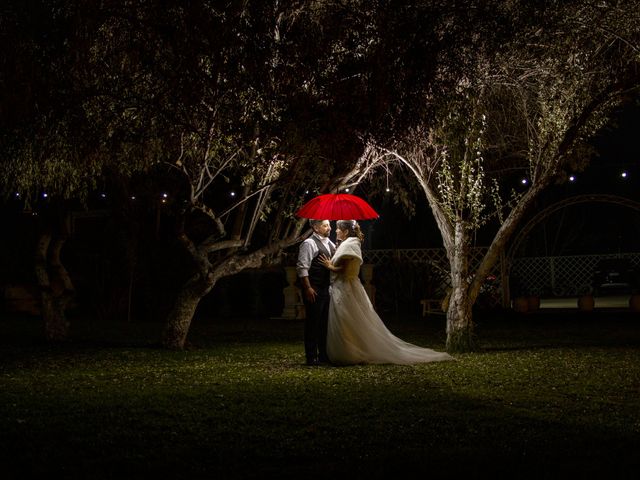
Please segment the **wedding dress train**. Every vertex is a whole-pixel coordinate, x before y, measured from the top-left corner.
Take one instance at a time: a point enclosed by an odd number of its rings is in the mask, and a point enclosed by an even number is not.
[[[358,276],[362,259],[360,240],[355,237],[349,237],[340,244],[332,260],[333,264],[342,266],[342,270],[332,274],[331,294],[327,342],[327,353],[333,364],[410,364],[452,360],[449,354],[413,345],[398,338],[389,331],[376,313]]]

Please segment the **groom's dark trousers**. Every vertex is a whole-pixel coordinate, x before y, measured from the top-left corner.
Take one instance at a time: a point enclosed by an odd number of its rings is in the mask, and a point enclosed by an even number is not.
[[[309,302],[304,296],[305,311],[306,315],[304,336],[305,340],[305,354],[307,363],[312,363],[317,361],[324,362],[329,362],[326,350],[327,329],[328,325],[330,272],[319,260],[319,256],[323,254],[330,258],[335,251],[332,247],[331,252],[327,251],[320,241],[313,237],[318,247],[318,253],[314,258],[309,269],[309,282],[317,294],[315,302]]]
[[[326,345],[328,321],[328,313],[330,301],[328,287],[323,290],[311,284],[317,294],[315,302],[311,303],[305,299],[306,316],[304,333],[305,343],[305,354],[307,363],[312,363],[317,361],[324,362],[328,362],[328,357],[326,351]]]

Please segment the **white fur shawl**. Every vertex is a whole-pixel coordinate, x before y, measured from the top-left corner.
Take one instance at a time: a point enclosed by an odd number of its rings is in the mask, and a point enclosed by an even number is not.
[[[332,262],[335,266],[342,258],[356,258],[360,265],[363,262],[361,248],[361,244],[360,240],[356,237],[349,237],[341,242],[337,249],[332,258]]]

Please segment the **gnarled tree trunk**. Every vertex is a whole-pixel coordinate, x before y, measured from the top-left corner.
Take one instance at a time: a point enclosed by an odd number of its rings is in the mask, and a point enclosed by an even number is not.
[[[69,340],[69,325],[65,312],[69,302],[73,298],[74,289],[69,275],[60,258],[62,248],[66,242],[66,237],[58,237],[52,242],[52,233],[46,232],[41,235],[37,244],[35,258],[35,270],[37,281],[41,291],[42,313],[44,323],[46,340],[54,342]]]
[[[197,307],[204,296],[208,294],[215,285],[216,281],[212,278],[203,277],[202,275],[197,274],[187,281],[178,293],[173,306],[168,315],[165,327],[163,334],[162,343],[165,348],[177,350],[184,348],[191,323]]]
[[[236,274],[248,268],[255,268],[260,266],[264,257],[300,241],[299,232],[297,230],[284,239],[266,246],[249,254],[242,254],[236,251],[239,240],[222,241],[215,245],[209,245],[205,248],[196,248],[186,235],[182,234],[182,241],[199,267],[197,273],[187,281],[178,294],[173,307],[168,315],[163,335],[162,344],[165,348],[180,349],[184,347],[193,316],[199,303],[212,289],[219,279]],[[236,252],[215,266],[209,262],[208,254],[212,251],[222,249]]]

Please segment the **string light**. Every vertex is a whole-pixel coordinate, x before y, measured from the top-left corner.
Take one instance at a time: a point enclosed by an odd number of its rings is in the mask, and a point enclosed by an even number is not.
[[[521,184],[525,185],[528,184],[528,180],[525,178],[524,177],[521,181]]]
[[[231,191],[230,194],[231,197],[235,197],[236,193],[233,191]]]
[[[349,188],[345,188],[345,192],[349,193],[347,192],[349,192]]]
[[[134,195],[132,195],[131,198],[131,200],[136,200],[136,196]]]
[[[621,173],[621,177],[623,178],[627,178],[628,175],[626,171],[624,171]]]
[[[46,192],[42,194],[43,198],[48,198],[48,194]]]
[[[103,197],[103,199],[106,198],[106,194],[105,193],[101,193],[100,195],[102,199]]]
[[[572,176],[569,176],[569,180],[570,182],[574,182],[576,178],[574,175],[570,175]]]

